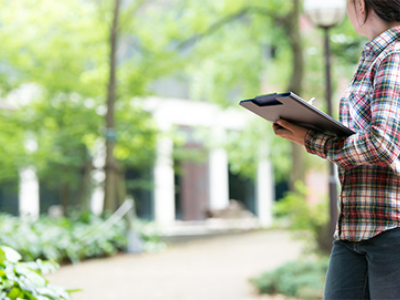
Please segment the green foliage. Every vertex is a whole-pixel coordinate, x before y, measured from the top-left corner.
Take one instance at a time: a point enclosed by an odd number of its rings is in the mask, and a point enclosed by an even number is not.
[[[296,192],[288,192],[284,199],[274,203],[273,210],[274,215],[277,221],[283,221],[289,224],[289,228],[295,231],[300,231],[302,236],[307,240],[307,244],[318,251],[326,252],[330,252],[331,248],[331,237],[328,231],[329,214],[327,201],[322,201],[315,204],[308,203],[306,198],[307,190],[302,183],[296,183]]]
[[[0,246],[0,300],[16,300],[20,299],[39,300],[70,300],[70,292],[60,287],[50,285],[48,281],[41,274],[50,271],[54,271],[58,266],[57,264],[40,260],[36,260],[35,262],[21,262],[22,256],[13,249],[5,246]]]
[[[140,220],[136,220],[135,224],[134,225],[135,230],[140,233],[140,237],[141,237],[144,243],[143,248],[144,246],[144,251],[151,252],[158,252],[166,249],[167,246],[166,243],[161,240],[160,234],[160,230],[159,226],[152,222],[148,222]]]
[[[2,42],[2,54],[0,58],[0,91],[2,99],[29,85],[36,88],[28,91],[30,101],[24,102],[21,95],[7,100],[18,108],[0,115],[0,141],[3,146],[0,150],[0,181],[7,182],[16,178],[21,167],[32,165],[38,172],[41,181],[50,189],[65,189],[63,195],[76,191],[83,182],[81,175],[90,171],[96,142],[104,142],[104,126],[105,100],[109,68],[109,26],[112,19],[112,1],[81,1],[26,0],[10,1],[0,0],[0,38]],[[121,14],[118,54],[116,119],[117,117],[117,142],[114,153],[123,169],[148,167],[153,163],[155,154],[156,127],[148,114],[143,111],[137,97],[152,94],[152,85],[159,79],[172,77],[188,85],[191,98],[209,101],[225,106],[237,107],[240,99],[268,92],[275,92],[286,88],[292,71],[292,56],[287,35],[280,20],[291,9],[292,1],[271,0],[267,1],[247,0],[181,0],[153,3],[140,0],[124,4]],[[269,124],[260,122],[240,133],[232,133],[227,144],[232,172],[254,177],[258,159],[268,153],[258,153],[266,142],[276,171],[275,177],[278,181],[288,177],[291,168],[289,143],[273,137]],[[315,39],[315,29],[310,37],[305,34],[306,74],[304,96],[324,98],[322,39]],[[359,47],[362,42],[347,21],[332,30],[333,52],[338,59],[337,77],[348,73],[357,60]],[[26,137],[32,138],[39,147],[34,153],[26,153],[23,142]]]
[[[1,215],[0,220],[1,236],[0,243],[7,245],[19,251],[25,260],[46,259],[61,262],[66,261],[77,262],[82,259],[86,258],[104,256],[115,254],[119,249],[123,249],[126,244],[126,236],[125,238],[126,227],[123,221],[106,232],[102,232],[100,236],[90,244],[86,244],[86,240],[91,239],[96,234],[96,229],[103,221],[102,219],[92,215],[89,217],[81,217],[73,219],[62,218],[58,219],[53,219],[44,216],[36,221],[28,219],[24,220],[7,215]]]
[[[300,230],[311,229],[326,223],[329,218],[327,207],[325,201],[315,204],[307,203],[306,195],[308,194],[307,188],[302,183],[298,182],[296,185],[296,192],[288,192],[285,198],[275,203],[273,208],[274,214],[277,218],[288,217],[291,221],[291,228]]]
[[[92,66],[100,67],[101,60],[105,61],[107,50],[106,44],[101,42],[106,39],[107,27],[100,24],[95,6],[88,1],[73,0],[66,2],[54,2],[46,0],[34,1],[27,0],[10,3],[0,16],[2,25],[0,33],[5,46],[3,49],[6,56],[1,58],[15,70],[18,75],[19,82],[35,82],[45,88],[50,94],[77,92],[81,94],[91,94],[98,89],[100,81],[105,83],[106,73],[97,72],[96,78],[90,76],[93,72]],[[98,25],[97,30],[93,31],[93,27]],[[81,51],[86,48],[86,55]]]
[[[331,76],[333,91],[332,99],[333,105],[333,116],[337,119],[339,102],[341,95],[344,91],[346,85],[350,82],[358,62],[363,45],[366,41],[365,38],[357,34],[348,19],[346,18],[344,22],[330,30],[331,62]],[[303,87],[303,97],[308,98],[315,97],[317,100],[314,105],[323,111],[327,112],[325,67],[326,61],[325,57],[324,36],[324,31],[318,28],[310,30],[304,30],[303,36],[305,67],[305,77]]]
[[[146,3],[140,0],[125,4],[121,12],[118,65],[117,144],[114,153],[124,167],[151,165],[154,158],[155,128],[148,116],[140,110],[134,97],[152,94],[152,84],[159,79],[171,76],[189,85],[191,98],[215,102],[225,106],[237,106],[239,100],[265,92],[273,92],[286,88],[292,69],[289,39],[278,20],[291,9],[292,2],[275,0],[265,1],[224,0],[211,1],[178,0],[166,3]],[[2,157],[0,181],[15,177],[20,164],[30,164],[35,166],[42,180],[53,186],[68,185],[72,190],[79,185],[79,172],[91,163],[95,141],[102,141],[105,97],[108,77],[108,43],[109,27],[112,17],[112,1],[83,1],[21,0],[12,2],[1,0],[0,25],[0,38],[2,42],[2,55],[0,59],[0,90],[2,98],[26,84],[33,84],[37,91],[29,95],[33,102],[26,103],[13,121],[6,117],[1,124],[0,140],[4,146],[0,151]],[[332,32],[334,54],[346,58],[351,47],[353,61],[359,41],[347,22]],[[305,95],[316,96],[324,94],[322,57],[316,60],[317,53],[307,58],[307,84]],[[287,154],[288,145],[272,138],[267,141],[281,151],[270,153],[282,153],[277,159],[283,161],[278,177],[288,175],[290,161],[282,158]],[[22,159],[24,152],[22,140],[26,133],[38,143],[37,152]],[[250,146],[257,149],[262,141],[257,133],[254,141],[237,138],[245,149]],[[244,157],[233,169],[251,173],[242,166],[247,166],[250,158]],[[313,35],[312,41],[306,44],[307,51],[322,48]]]
[[[260,293],[271,294],[282,294],[288,297],[295,297],[301,299],[322,299],[326,272],[328,267],[329,259],[326,254],[331,251],[331,236],[328,232],[328,220],[329,222],[328,207],[326,201],[315,204],[308,203],[306,198],[307,190],[302,183],[297,183],[295,192],[290,192],[281,200],[275,203],[273,207],[273,212],[276,220],[289,224],[289,228],[295,232],[298,237],[305,240],[310,252],[323,255],[313,255],[312,259],[308,258],[286,264],[271,272],[266,272],[258,277],[250,280]]]
[[[126,167],[133,167],[137,169],[152,165],[155,159],[155,150],[158,134],[158,130],[156,125],[150,114],[141,108],[141,104],[136,99],[129,102],[127,101],[122,102],[117,105],[118,110],[117,115],[118,122],[117,127],[117,143],[114,152],[115,157]],[[131,125],[135,123],[135,127]]]
[[[241,174],[249,178],[255,178],[257,171],[257,163],[263,158],[268,157],[271,161],[274,167],[275,179],[279,181],[288,177],[291,169],[291,163],[290,159],[291,153],[291,147],[290,143],[281,138],[277,138],[273,133],[271,125],[262,119],[258,118],[249,123],[243,131],[235,131],[229,132],[225,146],[227,150],[231,171],[236,174]]]
[[[179,11],[182,24],[179,28],[185,28],[186,48],[191,50],[187,55],[190,59],[187,64],[185,70],[192,80],[190,81],[192,98],[206,100],[225,106],[237,105],[239,99],[260,93],[261,81],[266,68],[272,61],[266,61],[266,54],[270,46],[285,45],[286,37],[282,32],[282,28],[274,24],[274,17],[285,14],[291,5],[280,1],[270,1],[264,2],[235,0],[237,1],[205,1],[199,2],[186,0],[178,2],[185,7],[185,11]],[[282,70],[270,79],[284,76]],[[179,37],[185,41],[184,36]]]
[[[326,258],[315,260],[305,260],[292,262],[288,263],[273,271],[264,273],[258,277],[250,280],[251,282],[261,294],[282,294],[289,297],[295,297],[301,299],[322,299],[325,279],[325,275],[327,270],[329,260]]]
[[[289,38],[285,32],[282,23],[277,21],[290,11],[293,2],[287,1],[245,1],[241,0],[227,1],[203,1],[181,0],[176,2],[174,9],[159,12],[160,18],[164,20],[165,27],[171,26],[171,32],[175,32],[170,46],[179,45],[184,45],[181,56],[187,60],[182,71],[189,77],[190,93],[191,98],[220,104],[223,107],[238,107],[239,100],[252,97],[262,93],[274,92],[287,88],[292,69],[292,55],[289,45]],[[253,123],[241,133],[237,132],[230,132],[227,143],[230,167],[232,172],[247,177],[254,178],[258,160],[270,154],[275,167],[277,180],[288,177],[291,168],[290,155],[290,144],[274,137],[269,124],[264,122]],[[172,27],[170,20],[174,20]]]
[[[76,189],[79,184],[81,179],[78,175],[87,162],[91,163],[91,150],[93,150],[94,142],[98,136],[98,127],[100,122],[100,118],[92,108],[84,106],[87,100],[78,94],[60,94],[54,97],[38,99],[29,105],[22,108],[18,114],[22,119],[18,120],[28,128],[31,134],[38,145],[38,149],[29,155],[31,163],[36,167],[40,179],[46,182],[48,186],[55,187],[61,184],[68,184],[72,189]],[[57,170],[57,176],[55,176],[55,170]]]
[[[109,66],[109,26],[112,15],[112,1],[87,1],[75,0],[60,2],[45,0],[22,0],[8,4],[0,0],[4,7],[0,14],[0,37],[2,41],[2,55],[0,59],[0,91],[2,100],[15,106],[15,110],[6,112],[10,117],[2,118],[0,140],[4,146],[0,151],[0,155],[4,158],[0,164],[3,171],[0,177],[0,182],[15,179],[21,166],[34,166],[42,183],[48,188],[60,192],[66,199],[68,194],[78,190],[83,196],[89,189],[90,182],[81,179],[91,171],[95,146],[103,141],[104,132],[103,128]],[[135,4],[124,6],[122,17],[120,44],[124,50],[119,51],[118,76],[118,104],[116,108],[118,138],[115,153],[122,167],[142,167],[151,165],[154,159],[156,128],[151,120],[151,116],[143,111],[137,101],[131,102],[132,97],[149,94],[149,83],[163,74],[170,72],[170,68],[173,64],[170,51],[148,49],[144,42],[141,49],[136,41],[155,40],[146,38],[150,33],[137,30],[141,17]],[[27,153],[23,141],[27,136],[37,144],[37,150]],[[168,68],[160,62],[168,62]]]
[[[76,0],[60,3],[44,0],[23,0],[17,3],[13,3],[0,12],[0,37],[3,41],[3,55],[0,59],[0,91],[2,97],[11,96],[5,100],[17,108],[12,111],[6,111],[5,116],[0,123],[0,140],[4,146],[0,151],[2,156],[0,182],[6,182],[18,179],[18,170],[26,166],[34,166],[41,184],[59,196],[66,212],[73,205],[83,209],[87,208],[87,199],[92,187],[91,174],[93,167],[93,157],[98,149],[100,143],[104,143],[104,130],[105,96],[107,89],[108,65],[108,36],[111,7],[112,1],[84,1]],[[150,115],[144,111],[138,101],[131,101],[132,97],[148,93],[148,82],[158,76],[154,68],[147,68],[151,74],[147,78],[142,70],[148,66],[152,58],[135,65],[139,56],[125,52],[119,64],[119,77],[122,81],[118,92],[119,100],[116,113],[117,142],[114,153],[120,164],[122,173],[126,168],[145,169],[152,165],[155,155],[154,151],[157,131]],[[27,151],[24,146],[24,141],[28,138],[38,146],[33,150]],[[126,45],[132,37],[121,36],[121,44]],[[27,101],[20,101],[24,93]],[[126,24],[124,30],[131,25],[131,21]],[[124,14],[124,23],[129,19]]]
[[[81,213],[69,218],[59,218],[55,219],[44,216],[37,220],[22,219],[8,215],[0,215],[0,243],[11,247],[19,251],[25,261],[40,259],[51,260],[59,262],[78,262],[83,259],[113,255],[127,247],[127,227],[126,223],[123,219],[111,227],[105,229],[101,227],[105,220],[90,213]],[[135,226],[142,236],[145,243],[145,249],[150,250],[162,249],[163,245],[160,241],[155,228],[150,224],[140,222]]]
[[[2,111],[0,108],[0,126],[1,130],[0,139],[0,144],[3,145],[0,149],[0,157],[2,158],[0,161],[0,182],[5,182],[14,180],[18,178],[18,169],[23,166],[26,161],[25,157],[26,153],[24,146],[24,142],[25,136],[20,124],[16,123],[14,117],[11,112]]]
[[[340,65],[349,66],[354,73],[354,68],[357,64],[359,60],[361,52],[364,46],[364,44],[368,42],[367,38],[360,35],[355,31],[347,17],[344,22],[338,26],[337,26],[332,29],[331,39],[332,51],[333,55],[337,58]]]

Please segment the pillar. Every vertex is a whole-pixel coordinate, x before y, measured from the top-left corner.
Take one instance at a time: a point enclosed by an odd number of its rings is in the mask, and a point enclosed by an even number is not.
[[[34,218],[38,218],[40,213],[39,190],[39,183],[38,179],[36,175],[36,171],[34,167],[26,167],[21,170],[19,174],[20,178],[19,195],[19,210],[20,216],[24,217],[25,216],[29,216]]]
[[[173,159],[172,160],[173,148],[173,141],[167,137],[161,137],[158,142],[157,149],[157,159],[154,171],[154,180],[155,184],[154,199],[154,209],[155,221],[163,224],[175,221],[175,197]]]
[[[274,181],[272,165],[268,158],[261,158],[258,164],[257,168],[256,191],[256,210],[258,218],[260,222],[261,226],[266,228],[271,227],[273,219],[272,210],[272,205],[275,197],[274,188]]]
[[[98,139],[95,143],[93,154],[93,164],[94,168],[91,173],[92,180],[93,184],[93,189],[90,201],[90,209],[94,214],[99,215],[103,214],[104,194],[104,187],[105,173],[104,169],[105,161],[105,147],[103,139]]]
[[[229,203],[229,184],[228,159],[226,151],[223,149],[211,149],[209,156],[209,183],[210,205],[210,209],[222,209],[227,207]]]

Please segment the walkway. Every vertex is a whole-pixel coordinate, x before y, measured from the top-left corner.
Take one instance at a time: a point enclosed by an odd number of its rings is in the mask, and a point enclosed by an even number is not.
[[[89,261],[73,266],[65,266],[54,274],[47,276],[51,284],[73,289],[82,288],[83,292],[74,293],[73,300],[241,300],[282,299],[257,296],[248,282],[249,278],[259,275],[262,271],[271,270],[288,261],[296,259],[302,251],[301,243],[292,239],[289,233],[282,231],[265,231],[239,234],[189,242],[184,244],[172,246],[167,250],[161,253],[136,255],[123,254],[116,257]]]

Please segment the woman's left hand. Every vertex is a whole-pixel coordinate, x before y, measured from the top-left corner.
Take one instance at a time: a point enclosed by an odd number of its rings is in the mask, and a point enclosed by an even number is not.
[[[305,137],[308,131],[309,130],[305,128],[294,124],[284,120],[280,119],[281,120],[278,120],[276,124],[273,124],[273,128],[274,132],[276,135],[303,146],[305,145]]]

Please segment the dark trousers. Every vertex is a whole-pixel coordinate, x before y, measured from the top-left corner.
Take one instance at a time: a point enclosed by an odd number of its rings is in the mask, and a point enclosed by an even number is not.
[[[378,299],[382,300],[391,299],[400,299],[400,228],[396,228],[382,233],[374,238],[362,242],[335,241],[331,254],[331,258],[327,274],[324,298],[326,300],[337,300],[354,299],[358,300],[367,299]]]

